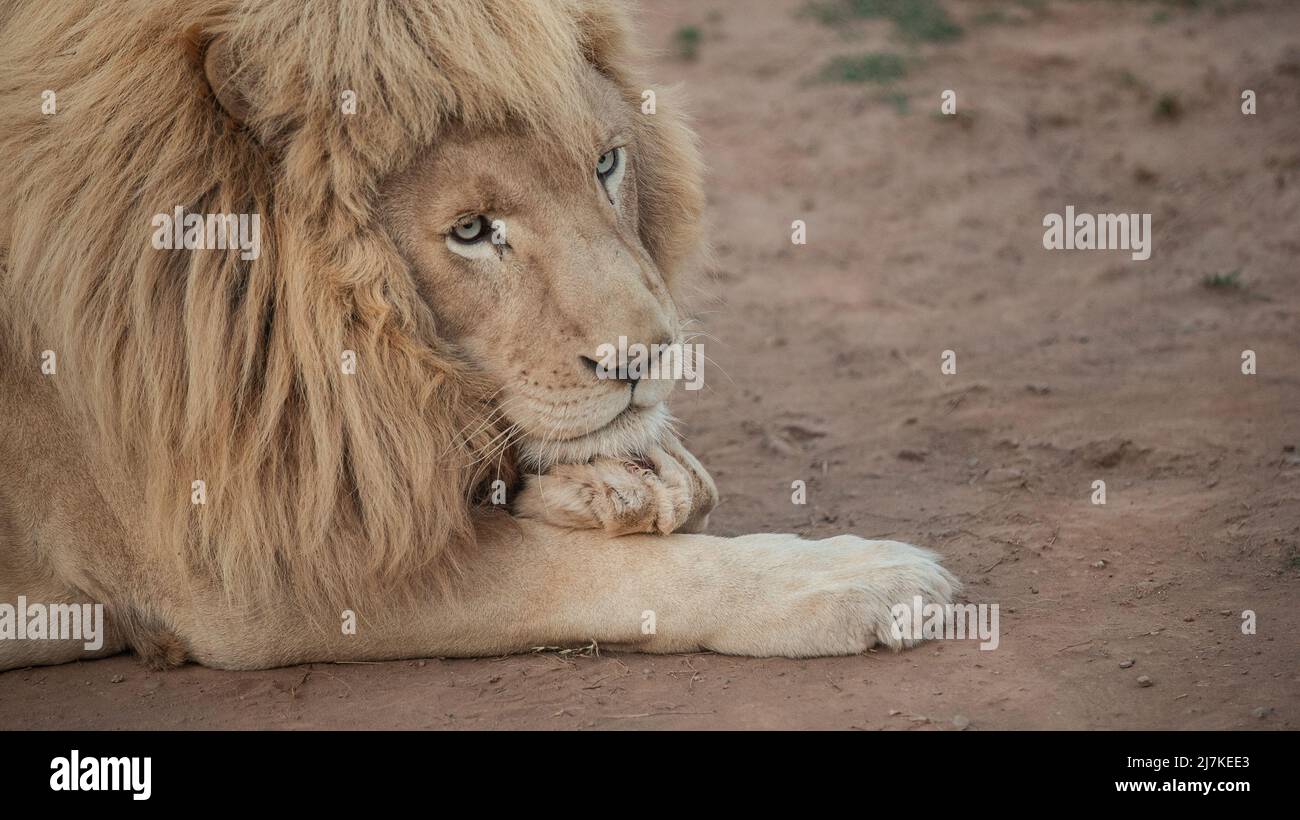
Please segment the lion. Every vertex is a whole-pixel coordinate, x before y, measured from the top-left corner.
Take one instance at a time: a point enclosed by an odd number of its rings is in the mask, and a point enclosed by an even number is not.
[[[543,646],[590,644],[633,651],[808,657],[911,644],[892,628],[891,606],[915,598],[946,604],[959,585],[932,553],[903,543],[842,536],[814,542],[779,533],[717,538],[701,532],[718,497],[711,477],[675,434],[667,404],[673,381],[602,373],[595,351],[621,337],[648,345],[685,339],[682,284],[704,258],[702,161],[672,92],[644,81],[626,9],[611,0],[416,0],[317,5],[308,0],[10,1],[0,7],[0,349],[0,603],[102,604],[107,619],[102,647],[70,639],[0,640],[0,670],[130,652],[159,667],[190,661],[222,669],[256,669],[309,662],[498,655]],[[156,244],[159,215],[257,215],[257,249]]]

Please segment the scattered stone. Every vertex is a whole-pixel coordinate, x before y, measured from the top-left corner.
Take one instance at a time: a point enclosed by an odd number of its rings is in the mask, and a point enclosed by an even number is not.
[[[1132,667],[1136,662],[1132,659],[1127,659],[1119,662],[1119,667],[1122,669],[1127,669]]]
[[[1107,566],[1107,562],[1103,559],[1093,562],[1091,566],[1094,568],[1104,568]]]
[[[901,460],[917,462],[924,461],[929,452],[922,450],[916,450],[904,449],[897,452],[897,458]]]
[[[1026,390],[1037,395],[1048,395],[1051,391],[1051,386],[1044,384],[1026,384]]]
[[[1137,678],[1137,682],[1140,687],[1149,687],[1153,686],[1153,681],[1147,675],[1142,675]]]
[[[1206,489],[1213,488],[1219,483],[1219,477],[1214,477],[1206,481],[1205,486]]]
[[[902,714],[901,710],[893,709],[892,708],[889,712],[890,717],[891,716],[896,716]]]
[[[970,724],[970,720],[965,716],[960,714],[953,717],[952,723],[955,728],[959,730],[965,730]]]
[[[1258,707],[1251,711],[1253,716],[1258,719],[1264,719],[1273,713],[1274,709],[1271,707]]]
[[[1183,622],[1193,622],[1197,619],[1192,615],[1188,615],[1183,617]]]
[[[988,471],[985,475],[985,481],[991,483],[1024,484],[1024,474],[1022,470],[1014,468],[996,468]]]
[[[1229,616],[1232,614],[1232,610],[1228,609],[1223,609],[1225,610],[1220,610],[1219,614],[1223,616]]]
[[[119,683],[124,682],[125,678],[122,674],[115,674],[110,678],[110,682],[115,684]]]

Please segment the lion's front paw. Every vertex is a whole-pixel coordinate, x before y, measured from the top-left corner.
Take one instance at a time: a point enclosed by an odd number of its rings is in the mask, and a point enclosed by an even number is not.
[[[901,542],[864,540],[850,535],[810,542],[791,535],[762,535],[737,540],[753,540],[760,593],[754,596],[754,608],[747,607],[745,616],[727,624],[707,645],[718,652],[802,657],[859,653],[880,645],[899,650],[917,643],[913,636],[895,627],[894,607],[905,604],[910,610],[918,596],[923,604],[949,604],[961,586],[955,577],[928,551]]]
[[[861,549],[867,544],[875,545],[871,555],[872,575],[860,593],[869,597],[864,603],[867,616],[876,644],[896,650],[913,646],[920,641],[915,632],[905,628],[895,615],[896,608],[904,607],[911,611],[918,599],[921,607],[931,604],[951,604],[962,586],[956,577],[939,563],[935,553],[905,543],[886,541],[870,542],[851,536],[842,536],[829,541],[848,542],[847,547]]]
[[[542,520],[553,525],[579,529],[599,529],[614,536],[635,533],[664,534],[702,529],[718,498],[712,480],[695,459],[683,449],[676,452],[657,450],[642,461],[602,458],[589,463],[557,465],[541,476],[529,476],[514,506],[515,515]]]

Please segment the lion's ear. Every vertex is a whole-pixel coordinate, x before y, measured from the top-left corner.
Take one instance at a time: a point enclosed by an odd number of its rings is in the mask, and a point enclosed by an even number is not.
[[[247,119],[250,109],[248,100],[239,82],[236,60],[228,37],[220,35],[208,44],[204,58],[204,69],[207,81],[217,102],[226,113],[239,124],[243,124]]]

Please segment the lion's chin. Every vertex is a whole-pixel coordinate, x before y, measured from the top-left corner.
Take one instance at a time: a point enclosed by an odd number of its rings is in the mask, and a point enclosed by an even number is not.
[[[553,465],[563,463],[584,463],[596,457],[632,458],[643,454],[659,442],[667,431],[672,419],[663,403],[648,407],[630,406],[606,425],[589,433],[569,439],[556,441],[526,436],[519,441],[518,450],[523,466],[529,470],[545,470]]]

